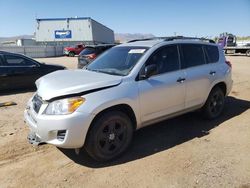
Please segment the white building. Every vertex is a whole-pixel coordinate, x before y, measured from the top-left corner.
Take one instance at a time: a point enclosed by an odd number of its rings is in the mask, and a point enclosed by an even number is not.
[[[77,17],[73,18],[55,18],[37,19],[37,22],[35,38],[37,42],[41,44],[54,45],[69,45],[79,43],[89,44],[110,43],[114,43],[114,33],[111,29],[88,17]]]

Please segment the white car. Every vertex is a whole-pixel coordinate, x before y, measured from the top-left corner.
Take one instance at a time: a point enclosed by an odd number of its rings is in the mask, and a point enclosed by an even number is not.
[[[48,143],[58,147],[78,149],[84,147],[90,156],[97,160],[102,161],[113,159],[126,150],[132,139],[134,131],[148,125],[192,111],[202,109],[203,116],[210,119],[218,117],[223,111],[225,97],[229,94],[232,86],[231,71],[231,64],[225,59],[223,50],[212,41],[198,38],[176,37],[168,37],[164,38],[158,38],[138,40],[115,46],[100,56],[83,70],[62,70],[47,75],[36,81],[37,91],[29,101],[24,113],[25,119],[31,131],[28,137],[31,144]]]

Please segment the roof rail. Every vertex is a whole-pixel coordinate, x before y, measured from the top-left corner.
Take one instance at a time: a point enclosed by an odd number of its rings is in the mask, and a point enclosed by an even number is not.
[[[131,40],[126,43],[129,43],[139,41],[144,41],[151,40],[155,40],[160,39],[158,40],[163,39],[165,39],[167,37],[154,37],[150,38],[138,39]]]
[[[211,39],[203,38],[191,37],[177,36],[174,36],[170,37],[153,37],[151,38],[137,39],[126,42],[129,43],[139,41],[155,40],[157,39],[166,41],[181,40],[195,40],[206,41],[210,43],[215,43],[215,41]]]
[[[165,41],[180,40],[195,40],[206,41],[210,43],[215,43],[215,41],[214,40],[202,37],[203,38],[193,37],[189,37],[179,36],[176,36],[172,37],[167,37],[166,36]]]

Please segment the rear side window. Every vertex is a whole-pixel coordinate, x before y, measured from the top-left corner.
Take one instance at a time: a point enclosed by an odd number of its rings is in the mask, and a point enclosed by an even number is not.
[[[4,64],[2,57],[0,55],[0,66]]]
[[[206,45],[205,44],[204,49],[206,53],[206,58],[208,63],[214,63],[218,62],[219,58],[219,54],[218,47],[216,46]]]
[[[36,64],[31,61],[19,56],[11,55],[5,55],[5,60],[6,58],[7,65],[12,66],[27,66],[34,65]]]
[[[206,64],[204,55],[202,47],[202,45],[198,44],[182,44],[182,51],[184,63],[182,67],[186,68]]]

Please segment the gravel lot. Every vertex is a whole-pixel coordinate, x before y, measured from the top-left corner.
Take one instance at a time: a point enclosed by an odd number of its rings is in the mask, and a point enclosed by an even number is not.
[[[82,150],[79,156],[75,155],[73,150],[64,150],[48,145],[34,147],[27,143],[26,138],[29,130],[23,121],[23,112],[27,101],[31,96],[33,92],[24,92],[16,94],[9,94],[0,96],[0,102],[9,101],[15,101],[18,105],[0,108],[0,187],[186,187],[229,187],[250,188],[250,65],[250,58],[243,56],[226,56],[233,63],[233,73],[234,85],[231,94],[227,99],[224,113],[218,120],[208,121],[201,119],[197,113],[190,113],[177,118],[165,121],[137,131],[131,147],[121,158],[106,164],[99,164],[93,161]],[[56,58],[36,59],[41,62],[62,64],[72,69],[76,68],[77,57],[60,57]]]

